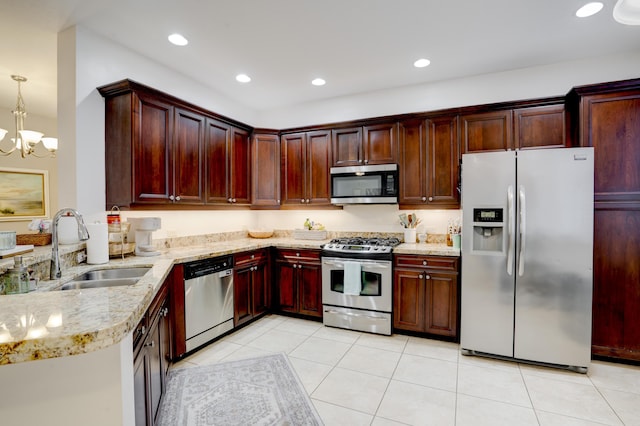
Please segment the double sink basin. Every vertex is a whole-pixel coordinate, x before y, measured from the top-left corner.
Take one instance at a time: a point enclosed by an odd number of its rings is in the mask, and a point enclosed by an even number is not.
[[[58,290],[66,290],[109,287],[124,286],[133,285],[152,268],[148,267],[123,267],[112,269],[101,269],[86,272],[76,277],[71,281],[61,286]]]

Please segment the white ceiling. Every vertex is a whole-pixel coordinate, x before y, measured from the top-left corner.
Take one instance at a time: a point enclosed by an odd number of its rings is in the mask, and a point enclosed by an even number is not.
[[[20,74],[30,79],[22,88],[28,112],[54,117],[56,112],[56,33],[75,24],[79,24],[174,69],[248,107],[262,110],[352,94],[598,56],[640,49],[640,26],[619,25],[611,16],[615,0],[604,0],[605,6],[602,12],[590,18],[579,19],[573,14],[586,0],[264,0],[0,0],[0,38],[3,42],[0,65],[0,107],[15,107],[16,85],[9,75]],[[180,32],[191,41],[187,47],[180,48],[169,44],[165,38],[172,32]],[[430,58],[431,66],[421,69],[412,67],[413,61],[421,57]],[[240,72],[250,75],[253,82],[243,85],[233,79]],[[309,83],[315,76],[327,79],[326,87],[315,87]]]

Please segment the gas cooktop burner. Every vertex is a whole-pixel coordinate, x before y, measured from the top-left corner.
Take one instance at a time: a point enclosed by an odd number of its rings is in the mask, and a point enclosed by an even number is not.
[[[358,257],[368,257],[371,255],[377,255],[386,254],[390,255],[394,247],[400,244],[399,238],[376,238],[354,237],[342,238],[334,239],[323,246],[323,250],[326,254],[331,255],[339,253],[346,254],[358,254]]]

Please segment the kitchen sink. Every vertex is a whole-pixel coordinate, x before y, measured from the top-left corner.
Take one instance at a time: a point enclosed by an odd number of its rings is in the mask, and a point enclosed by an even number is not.
[[[75,277],[73,281],[88,281],[112,279],[131,278],[139,278],[146,274],[150,269],[150,267],[123,267],[125,268],[106,269],[102,269],[85,272],[77,277]]]
[[[76,277],[71,281],[61,286],[58,290],[66,290],[109,287],[127,286],[136,284],[142,276],[152,268],[149,267],[124,267],[126,268],[104,269],[89,271]]]

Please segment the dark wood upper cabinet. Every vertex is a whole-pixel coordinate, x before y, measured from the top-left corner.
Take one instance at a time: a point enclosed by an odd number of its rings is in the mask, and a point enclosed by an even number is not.
[[[249,133],[245,130],[208,117],[206,127],[205,147],[206,169],[205,185],[206,203],[210,205],[216,204],[235,205],[248,205],[250,201],[249,179],[250,167]]]
[[[330,206],[330,178],[331,152],[331,131],[321,131],[301,132],[281,135],[282,181],[282,207],[316,206]]]
[[[512,124],[512,110],[506,110],[504,111],[495,111],[467,114],[461,114],[460,119],[461,133],[463,152],[467,153],[487,151],[497,151],[513,149]]]
[[[333,166],[349,166],[397,163],[397,150],[396,146],[397,132],[397,126],[395,122],[387,123],[367,125],[358,127],[340,128],[332,130]]]
[[[175,108],[174,126],[175,130],[173,148],[174,180],[174,201],[182,203],[188,203],[203,204],[204,200],[203,179],[203,144],[205,125],[205,116],[180,108]]]
[[[546,148],[561,148],[567,146],[567,134],[566,127],[565,108],[563,104],[555,105],[521,108],[513,109],[514,131],[514,147],[517,149]]]
[[[250,164],[249,131],[240,125],[159,91],[129,80],[123,80],[97,89],[105,98],[105,157],[106,179],[106,210],[116,205],[122,208],[201,208],[208,205],[229,204],[250,206]]]
[[[251,139],[251,153],[252,163],[251,167],[252,185],[252,207],[257,208],[279,208],[280,204],[280,140],[277,134],[255,133]]]
[[[464,153],[521,149],[558,148],[570,146],[566,124],[565,105],[556,99],[539,101],[543,104],[541,105],[531,101],[523,103],[522,107],[515,106],[509,109],[491,111],[464,113],[460,114],[460,122],[462,149]],[[477,110],[478,106],[471,109]]]
[[[128,204],[132,202],[143,203],[171,203],[170,197],[174,195],[173,180],[172,144],[173,120],[173,107],[169,104],[141,94],[133,96],[132,131],[133,176],[132,177],[134,190],[133,199],[128,200]],[[117,173],[117,169],[107,171],[108,174]],[[118,154],[108,149],[107,154]],[[121,158],[121,160],[130,161],[130,159]],[[108,141],[110,145],[115,141]]]
[[[458,174],[460,154],[457,134],[458,124],[458,116],[445,116],[426,119],[411,119],[399,122],[399,166],[400,174],[399,203],[401,208],[459,208],[458,183]]]

